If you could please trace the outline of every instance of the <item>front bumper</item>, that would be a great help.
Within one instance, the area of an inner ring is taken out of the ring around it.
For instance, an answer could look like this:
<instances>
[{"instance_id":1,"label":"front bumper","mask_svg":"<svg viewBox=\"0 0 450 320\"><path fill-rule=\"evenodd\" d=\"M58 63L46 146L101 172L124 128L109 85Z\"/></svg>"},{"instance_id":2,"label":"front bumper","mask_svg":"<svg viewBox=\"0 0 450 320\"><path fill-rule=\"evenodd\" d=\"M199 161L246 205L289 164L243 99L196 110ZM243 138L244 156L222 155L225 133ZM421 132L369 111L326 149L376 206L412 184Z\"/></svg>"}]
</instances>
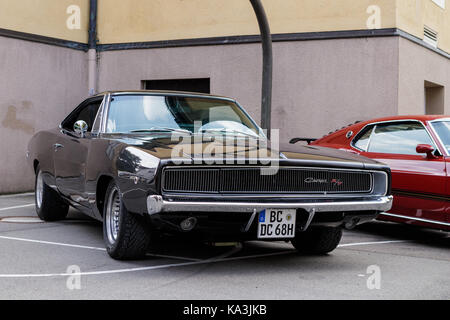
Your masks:
<instances>
[{"instance_id":1,"label":"front bumper","mask_svg":"<svg viewBox=\"0 0 450 320\"><path fill-rule=\"evenodd\" d=\"M202 201L172 201L164 200L162 196L158 195L150 195L147 199L147 211L149 215L160 213L181 212L253 212L260 211L267 208L288 209L303 209L309 212L337 212L360 211L377 211L382 212L390 210L392 206L393 200L393 196L383 196L370 200L344 201L333 201L305 202L254 202L232 201L228 202Z\"/></svg>"}]
</instances>

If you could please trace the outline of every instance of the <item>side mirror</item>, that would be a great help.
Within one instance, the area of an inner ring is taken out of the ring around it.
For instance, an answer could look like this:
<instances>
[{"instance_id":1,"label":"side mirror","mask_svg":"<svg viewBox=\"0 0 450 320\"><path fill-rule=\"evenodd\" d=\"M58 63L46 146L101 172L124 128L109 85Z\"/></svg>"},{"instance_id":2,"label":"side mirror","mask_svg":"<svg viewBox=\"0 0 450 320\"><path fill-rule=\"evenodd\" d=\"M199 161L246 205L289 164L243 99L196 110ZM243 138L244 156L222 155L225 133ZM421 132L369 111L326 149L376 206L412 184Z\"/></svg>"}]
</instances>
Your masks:
<instances>
[{"instance_id":1,"label":"side mirror","mask_svg":"<svg viewBox=\"0 0 450 320\"><path fill-rule=\"evenodd\" d=\"M75 122L74 127L73 127L75 132L83 138L88 129L88 124L83 120L79 120Z\"/></svg>"},{"instance_id":2,"label":"side mirror","mask_svg":"<svg viewBox=\"0 0 450 320\"><path fill-rule=\"evenodd\" d=\"M425 153L429 159L432 159L437 158L433 153L435 149L434 148L433 146L426 144L418 144L416 148L416 152L420 154Z\"/></svg>"}]
</instances>

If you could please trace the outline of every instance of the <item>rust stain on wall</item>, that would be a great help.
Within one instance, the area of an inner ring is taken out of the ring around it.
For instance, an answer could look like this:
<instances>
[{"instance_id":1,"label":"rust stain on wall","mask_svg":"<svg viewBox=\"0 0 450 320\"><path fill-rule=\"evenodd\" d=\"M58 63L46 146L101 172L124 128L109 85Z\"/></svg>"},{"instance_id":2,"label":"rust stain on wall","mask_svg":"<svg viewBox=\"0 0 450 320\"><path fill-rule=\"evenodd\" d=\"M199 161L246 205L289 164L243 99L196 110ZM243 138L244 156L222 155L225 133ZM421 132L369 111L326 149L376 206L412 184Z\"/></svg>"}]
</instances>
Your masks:
<instances>
[{"instance_id":1,"label":"rust stain on wall","mask_svg":"<svg viewBox=\"0 0 450 320\"><path fill-rule=\"evenodd\" d=\"M18 119L18 112L17 107L13 105L9 105L5 116L1 123L4 128L8 128L21 131L31 135L35 132L34 126L28 122L24 120ZM22 105L19 109L19 113L22 112L24 113L29 111L32 107L32 103L29 101L22 101Z\"/></svg>"}]
</instances>

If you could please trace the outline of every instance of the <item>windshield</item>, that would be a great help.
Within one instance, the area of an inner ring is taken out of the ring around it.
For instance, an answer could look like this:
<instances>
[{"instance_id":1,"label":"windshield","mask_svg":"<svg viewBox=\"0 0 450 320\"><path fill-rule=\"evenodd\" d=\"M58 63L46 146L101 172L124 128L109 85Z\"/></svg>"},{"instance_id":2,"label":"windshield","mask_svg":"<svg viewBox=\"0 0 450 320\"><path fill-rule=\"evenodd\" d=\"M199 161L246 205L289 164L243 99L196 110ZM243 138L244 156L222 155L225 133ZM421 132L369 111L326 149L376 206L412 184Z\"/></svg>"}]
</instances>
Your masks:
<instances>
[{"instance_id":1,"label":"windshield","mask_svg":"<svg viewBox=\"0 0 450 320\"><path fill-rule=\"evenodd\" d=\"M432 122L432 125L439 137L442 143L446 149L449 154L450 152L450 121L435 121L437 122Z\"/></svg>"},{"instance_id":2,"label":"windshield","mask_svg":"<svg viewBox=\"0 0 450 320\"><path fill-rule=\"evenodd\" d=\"M255 136L260 136L260 130L238 105L230 101L220 99L174 96L138 95L118 95L111 98L106 128L106 133L155 132L175 131L190 133L227 133Z\"/></svg>"}]
</instances>

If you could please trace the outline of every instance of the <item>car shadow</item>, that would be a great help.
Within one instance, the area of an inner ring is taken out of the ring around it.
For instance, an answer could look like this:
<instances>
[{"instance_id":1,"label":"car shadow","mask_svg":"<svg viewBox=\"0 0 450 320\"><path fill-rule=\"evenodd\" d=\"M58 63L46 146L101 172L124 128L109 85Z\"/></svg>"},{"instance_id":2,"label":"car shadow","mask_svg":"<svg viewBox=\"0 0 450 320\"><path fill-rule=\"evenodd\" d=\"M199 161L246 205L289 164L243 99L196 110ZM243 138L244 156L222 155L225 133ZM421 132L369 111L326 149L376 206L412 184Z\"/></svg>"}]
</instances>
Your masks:
<instances>
[{"instance_id":1,"label":"car shadow","mask_svg":"<svg viewBox=\"0 0 450 320\"><path fill-rule=\"evenodd\" d=\"M450 232L427 228L392 222L374 221L375 222L366 223L359 226L352 230L352 232L359 232L384 237L388 239L399 240L408 240L417 243L438 248L450 248Z\"/></svg>"}]
</instances>

